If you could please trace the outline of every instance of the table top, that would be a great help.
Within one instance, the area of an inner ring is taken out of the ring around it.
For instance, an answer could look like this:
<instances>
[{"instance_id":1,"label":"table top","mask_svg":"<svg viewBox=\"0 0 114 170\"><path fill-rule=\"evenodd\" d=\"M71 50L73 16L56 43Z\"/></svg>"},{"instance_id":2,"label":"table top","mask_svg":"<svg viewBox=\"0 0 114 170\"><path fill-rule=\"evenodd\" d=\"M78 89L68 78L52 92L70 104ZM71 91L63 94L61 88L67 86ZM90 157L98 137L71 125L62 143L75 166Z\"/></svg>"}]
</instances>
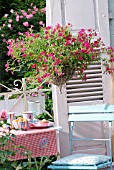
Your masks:
<instances>
[{"instance_id":1,"label":"table top","mask_svg":"<svg viewBox=\"0 0 114 170\"><path fill-rule=\"evenodd\" d=\"M59 131L63 128L60 126L51 126L53 127L43 128L33 128L25 130L15 130L13 129L9 132L16 135L26 134L37 133L49 132L55 130ZM6 131L7 133L7 130L2 128L0 128L0 132L3 133L1 132Z\"/></svg>"}]
</instances>

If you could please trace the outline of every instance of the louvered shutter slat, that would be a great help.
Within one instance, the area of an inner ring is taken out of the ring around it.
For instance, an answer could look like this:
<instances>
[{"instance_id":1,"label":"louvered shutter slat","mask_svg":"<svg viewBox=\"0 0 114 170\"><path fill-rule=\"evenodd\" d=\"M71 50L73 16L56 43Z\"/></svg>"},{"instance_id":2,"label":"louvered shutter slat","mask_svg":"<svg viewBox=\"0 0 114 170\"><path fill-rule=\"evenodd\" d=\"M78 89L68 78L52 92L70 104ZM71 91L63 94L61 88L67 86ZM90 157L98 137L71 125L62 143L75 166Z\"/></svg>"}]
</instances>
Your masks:
<instances>
[{"instance_id":1,"label":"louvered shutter slat","mask_svg":"<svg viewBox=\"0 0 114 170\"><path fill-rule=\"evenodd\" d=\"M77 88L74 90L75 89L71 89L67 90L67 97L69 94L72 95L72 93L79 93L77 92L81 93L80 92L93 91L102 91L102 87L93 87L95 88L89 87L89 91L88 88L88 87L84 88Z\"/></svg>"},{"instance_id":2,"label":"louvered shutter slat","mask_svg":"<svg viewBox=\"0 0 114 170\"><path fill-rule=\"evenodd\" d=\"M95 87L102 87L102 83L100 82L95 83L93 84L94 83L89 83L81 84L81 87L86 87L84 88L88 87L86 88ZM67 84L67 91L68 93L69 89L74 89L75 91L76 88L80 88L80 84Z\"/></svg>"},{"instance_id":3,"label":"louvered shutter slat","mask_svg":"<svg viewBox=\"0 0 114 170\"><path fill-rule=\"evenodd\" d=\"M87 95L85 98L85 96L77 98L78 99L74 98L68 98L67 101L69 103L76 103L74 102L78 103L88 101L93 101L98 100L99 101L100 99L100 102L103 98L104 97L99 95L97 96L91 96L87 97Z\"/></svg>"},{"instance_id":4,"label":"louvered shutter slat","mask_svg":"<svg viewBox=\"0 0 114 170\"><path fill-rule=\"evenodd\" d=\"M71 104L74 103L78 103L86 101L94 101L98 100L99 101L103 101L103 93L102 80L102 76L101 63L95 63L91 65L85 72L87 76L87 80L86 81L82 81L79 77L73 77L68 83L67 81L66 88L66 92L67 102Z\"/></svg>"},{"instance_id":5,"label":"louvered shutter slat","mask_svg":"<svg viewBox=\"0 0 114 170\"><path fill-rule=\"evenodd\" d=\"M67 97L71 97L69 96L73 97L74 95L74 97L83 96L81 97L86 96L96 96L98 93L98 95L101 94L102 96L102 91L96 91L92 92L94 91L90 92L91 91L84 92L80 92L79 90L79 92L71 94L67 94Z\"/></svg>"}]
</instances>

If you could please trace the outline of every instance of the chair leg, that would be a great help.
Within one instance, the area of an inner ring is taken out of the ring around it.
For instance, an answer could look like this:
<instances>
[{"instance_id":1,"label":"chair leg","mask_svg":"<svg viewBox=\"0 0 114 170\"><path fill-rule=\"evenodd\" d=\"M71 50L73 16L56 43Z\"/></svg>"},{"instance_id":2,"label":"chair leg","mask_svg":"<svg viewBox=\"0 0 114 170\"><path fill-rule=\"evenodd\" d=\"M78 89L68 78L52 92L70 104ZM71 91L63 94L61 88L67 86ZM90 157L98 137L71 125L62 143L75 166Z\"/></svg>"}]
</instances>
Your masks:
<instances>
[{"instance_id":1,"label":"chair leg","mask_svg":"<svg viewBox=\"0 0 114 170\"><path fill-rule=\"evenodd\" d=\"M111 163L110 170L112 170L112 165Z\"/></svg>"}]
</instances>

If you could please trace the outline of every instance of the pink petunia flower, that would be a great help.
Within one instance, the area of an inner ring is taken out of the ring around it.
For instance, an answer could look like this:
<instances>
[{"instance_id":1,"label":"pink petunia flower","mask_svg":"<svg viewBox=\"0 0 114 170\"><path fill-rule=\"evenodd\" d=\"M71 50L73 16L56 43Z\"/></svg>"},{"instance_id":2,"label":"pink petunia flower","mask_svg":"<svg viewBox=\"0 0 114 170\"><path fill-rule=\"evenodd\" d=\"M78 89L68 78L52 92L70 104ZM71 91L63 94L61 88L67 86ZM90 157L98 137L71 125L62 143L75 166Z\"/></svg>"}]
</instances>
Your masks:
<instances>
[{"instance_id":1,"label":"pink petunia flower","mask_svg":"<svg viewBox=\"0 0 114 170\"><path fill-rule=\"evenodd\" d=\"M8 14L5 14L4 17L7 18L8 16Z\"/></svg>"},{"instance_id":2,"label":"pink petunia flower","mask_svg":"<svg viewBox=\"0 0 114 170\"><path fill-rule=\"evenodd\" d=\"M25 18L29 19L33 18L33 14L30 14L25 16L27 17Z\"/></svg>"},{"instance_id":3,"label":"pink petunia flower","mask_svg":"<svg viewBox=\"0 0 114 170\"><path fill-rule=\"evenodd\" d=\"M26 27L30 26L29 25L29 23L27 22L23 22L23 25Z\"/></svg>"},{"instance_id":4,"label":"pink petunia flower","mask_svg":"<svg viewBox=\"0 0 114 170\"><path fill-rule=\"evenodd\" d=\"M16 16L16 20L18 23L19 19L19 16Z\"/></svg>"},{"instance_id":5,"label":"pink petunia flower","mask_svg":"<svg viewBox=\"0 0 114 170\"><path fill-rule=\"evenodd\" d=\"M45 26L45 24L42 20L41 22L40 20L39 25Z\"/></svg>"},{"instance_id":6,"label":"pink petunia flower","mask_svg":"<svg viewBox=\"0 0 114 170\"><path fill-rule=\"evenodd\" d=\"M46 7L45 7L41 9L41 13L42 12L46 13Z\"/></svg>"},{"instance_id":7,"label":"pink petunia flower","mask_svg":"<svg viewBox=\"0 0 114 170\"><path fill-rule=\"evenodd\" d=\"M14 10L12 9L9 11L12 13L14 13Z\"/></svg>"},{"instance_id":8,"label":"pink petunia flower","mask_svg":"<svg viewBox=\"0 0 114 170\"><path fill-rule=\"evenodd\" d=\"M18 17L21 19L24 17L21 15Z\"/></svg>"},{"instance_id":9,"label":"pink petunia flower","mask_svg":"<svg viewBox=\"0 0 114 170\"><path fill-rule=\"evenodd\" d=\"M11 24L8 24L8 28L11 28Z\"/></svg>"},{"instance_id":10,"label":"pink petunia flower","mask_svg":"<svg viewBox=\"0 0 114 170\"><path fill-rule=\"evenodd\" d=\"M12 19L9 19L8 22L11 23L12 23Z\"/></svg>"}]
</instances>

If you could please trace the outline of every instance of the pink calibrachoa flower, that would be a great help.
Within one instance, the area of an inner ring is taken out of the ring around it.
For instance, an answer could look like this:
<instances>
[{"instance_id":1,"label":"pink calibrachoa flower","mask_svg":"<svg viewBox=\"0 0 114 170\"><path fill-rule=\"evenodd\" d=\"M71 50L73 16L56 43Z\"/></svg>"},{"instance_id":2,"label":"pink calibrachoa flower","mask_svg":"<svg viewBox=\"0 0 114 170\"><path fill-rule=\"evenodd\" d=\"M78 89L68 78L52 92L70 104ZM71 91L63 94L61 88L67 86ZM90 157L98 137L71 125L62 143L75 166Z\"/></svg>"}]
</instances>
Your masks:
<instances>
[{"instance_id":1,"label":"pink calibrachoa flower","mask_svg":"<svg viewBox=\"0 0 114 170\"><path fill-rule=\"evenodd\" d=\"M26 57L28 55L26 54L22 54L23 57Z\"/></svg>"},{"instance_id":2,"label":"pink calibrachoa flower","mask_svg":"<svg viewBox=\"0 0 114 170\"><path fill-rule=\"evenodd\" d=\"M51 54L47 54L48 56L52 58L53 61L55 57L53 53L49 53Z\"/></svg>"},{"instance_id":3,"label":"pink calibrachoa flower","mask_svg":"<svg viewBox=\"0 0 114 170\"><path fill-rule=\"evenodd\" d=\"M26 48L22 48L21 51L23 54L26 50ZM17 47L17 46L16 45L16 47Z\"/></svg>"},{"instance_id":4,"label":"pink calibrachoa flower","mask_svg":"<svg viewBox=\"0 0 114 170\"><path fill-rule=\"evenodd\" d=\"M15 47L18 48L18 42Z\"/></svg>"},{"instance_id":5,"label":"pink calibrachoa flower","mask_svg":"<svg viewBox=\"0 0 114 170\"><path fill-rule=\"evenodd\" d=\"M79 56L79 60L83 60L83 57L81 56Z\"/></svg>"},{"instance_id":6,"label":"pink calibrachoa flower","mask_svg":"<svg viewBox=\"0 0 114 170\"><path fill-rule=\"evenodd\" d=\"M52 28L52 26L48 26L44 29L47 30L51 30Z\"/></svg>"},{"instance_id":7,"label":"pink calibrachoa flower","mask_svg":"<svg viewBox=\"0 0 114 170\"><path fill-rule=\"evenodd\" d=\"M20 42L21 45L24 45L24 43L22 39ZM23 48L23 46L20 47Z\"/></svg>"},{"instance_id":8,"label":"pink calibrachoa flower","mask_svg":"<svg viewBox=\"0 0 114 170\"><path fill-rule=\"evenodd\" d=\"M30 56L33 56L33 53L29 53Z\"/></svg>"},{"instance_id":9,"label":"pink calibrachoa flower","mask_svg":"<svg viewBox=\"0 0 114 170\"><path fill-rule=\"evenodd\" d=\"M32 68L36 68L36 64L32 64L31 67Z\"/></svg>"},{"instance_id":10,"label":"pink calibrachoa flower","mask_svg":"<svg viewBox=\"0 0 114 170\"><path fill-rule=\"evenodd\" d=\"M54 69L57 74L59 72L57 68L55 67Z\"/></svg>"},{"instance_id":11,"label":"pink calibrachoa flower","mask_svg":"<svg viewBox=\"0 0 114 170\"><path fill-rule=\"evenodd\" d=\"M93 29L88 29L88 32L91 32L92 30Z\"/></svg>"},{"instance_id":12,"label":"pink calibrachoa flower","mask_svg":"<svg viewBox=\"0 0 114 170\"><path fill-rule=\"evenodd\" d=\"M5 63L5 67L8 68L9 66L8 62L6 65Z\"/></svg>"},{"instance_id":13,"label":"pink calibrachoa flower","mask_svg":"<svg viewBox=\"0 0 114 170\"><path fill-rule=\"evenodd\" d=\"M9 72L9 70L7 69L4 70L7 72Z\"/></svg>"},{"instance_id":14,"label":"pink calibrachoa flower","mask_svg":"<svg viewBox=\"0 0 114 170\"><path fill-rule=\"evenodd\" d=\"M42 89L44 87L41 85L40 84L39 89Z\"/></svg>"},{"instance_id":15,"label":"pink calibrachoa flower","mask_svg":"<svg viewBox=\"0 0 114 170\"><path fill-rule=\"evenodd\" d=\"M43 61L46 62L47 62L47 59L45 57Z\"/></svg>"},{"instance_id":16,"label":"pink calibrachoa flower","mask_svg":"<svg viewBox=\"0 0 114 170\"><path fill-rule=\"evenodd\" d=\"M46 37L45 35L45 39L48 40L49 38L48 34Z\"/></svg>"},{"instance_id":17,"label":"pink calibrachoa flower","mask_svg":"<svg viewBox=\"0 0 114 170\"><path fill-rule=\"evenodd\" d=\"M43 52L40 53L40 55L44 56L46 54L44 50Z\"/></svg>"},{"instance_id":18,"label":"pink calibrachoa flower","mask_svg":"<svg viewBox=\"0 0 114 170\"><path fill-rule=\"evenodd\" d=\"M92 59L94 59L94 56L91 56Z\"/></svg>"},{"instance_id":19,"label":"pink calibrachoa flower","mask_svg":"<svg viewBox=\"0 0 114 170\"><path fill-rule=\"evenodd\" d=\"M32 93L32 97L37 97L38 95L38 93Z\"/></svg>"},{"instance_id":20,"label":"pink calibrachoa flower","mask_svg":"<svg viewBox=\"0 0 114 170\"><path fill-rule=\"evenodd\" d=\"M82 79L84 82L87 78L86 75L85 73Z\"/></svg>"},{"instance_id":21,"label":"pink calibrachoa flower","mask_svg":"<svg viewBox=\"0 0 114 170\"><path fill-rule=\"evenodd\" d=\"M8 53L7 53L9 57L12 53L13 51L13 49L9 49Z\"/></svg>"},{"instance_id":22,"label":"pink calibrachoa flower","mask_svg":"<svg viewBox=\"0 0 114 170\"><path fill-rule=\"evenodd\" d=\"M42 82L42 79L39 75L37 79L39 84L40 83Z\"/></svg>"}]
</instances>

